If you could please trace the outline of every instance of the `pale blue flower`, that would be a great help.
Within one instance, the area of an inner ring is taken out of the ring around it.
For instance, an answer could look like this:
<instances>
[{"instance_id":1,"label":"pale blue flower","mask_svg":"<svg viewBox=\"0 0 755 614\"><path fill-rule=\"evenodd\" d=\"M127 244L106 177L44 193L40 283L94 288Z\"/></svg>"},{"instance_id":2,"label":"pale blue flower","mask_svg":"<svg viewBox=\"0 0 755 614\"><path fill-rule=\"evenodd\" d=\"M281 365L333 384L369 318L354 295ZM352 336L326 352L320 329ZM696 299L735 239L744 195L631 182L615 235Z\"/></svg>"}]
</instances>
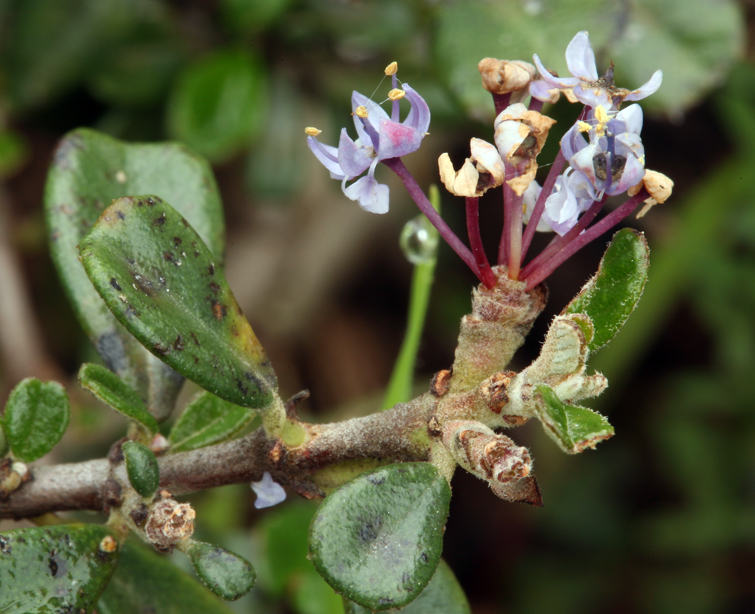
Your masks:
<instances>
[{"instance_id":1,"label":"pale blue flower","mask_svg":"<svg viewBox=\"0 0 755 614\"><path fill-rule=\"evenodd\" d=\"M263 475L262 480L258 482L251 482L251 487L257 496L255 503L255 508L259 509L273 506L286 500L286 493L282 486L274 481L270 473L266 471Z\"/></svg>"},{"instance_id":2,"label":"pale blue flower","mask_svg":"<svg viewBox=\"0 0 755 614\"><path fill-rule=\"evenodd\" d=\"M332 178L341 180L344 193L347 197L358 202L363 209L375 213L386 213L389 206L389 186L377 182L374 175L376 165L380 161L404 156L417 150L429 127L430 119L430 110L423 98L405 83L402 88L410 105L410 111L403 122L399 121L398 100L394 100L391 117L379 105L356 91L352 95L352 106L354 121L358 136L355 141L350 138L345 128L341 132L338 148L322 144L313 136L307 137L308 145L317 158L330 172ZM366 169L369 173L348 187L345 182L358 178ZM366 110L366 116L356 113L361 106Z\"/></svg>"},{"instance_id":3,"label":"pale blue flower","mask_svg":"<svg viewBox=\"0 0 755 614\"><path fill-rule=\"evenodd\" d=\"M617 110L623 101L638 101L657 91L662 82L662 71L658 70L653 74L650 80L636 90L615 87L613 80L613 64L603 76L598 75L594 54L586 30L577 34L568 45L566 52L566 62L572 77L563 78L555 77L544 66L537 55L533 55L535 64L542 78L551 88L570 89L578 100L589 107L596 108L601 105L608 110ZM545 86L538 86L545 91Z\"/></svg>"},{"instance_id":4,"label":"pale blue flower","mask_svg":"<svg viewBox=\"0 0 755 614\"><path fill-rule=\"evenodd\" d=\"M544 210L536 228L537 232L546 232L553 231L562 236L576 224L580 215L590 207L595 201L595 192L589 180L581 173L568 168L565 173L559 176L556 180L553 190L546 200ZM537 182L533 181L523 195L525 210L523 220L527 224L533 209L542 189Z\"/></svg>"}]
</instances>

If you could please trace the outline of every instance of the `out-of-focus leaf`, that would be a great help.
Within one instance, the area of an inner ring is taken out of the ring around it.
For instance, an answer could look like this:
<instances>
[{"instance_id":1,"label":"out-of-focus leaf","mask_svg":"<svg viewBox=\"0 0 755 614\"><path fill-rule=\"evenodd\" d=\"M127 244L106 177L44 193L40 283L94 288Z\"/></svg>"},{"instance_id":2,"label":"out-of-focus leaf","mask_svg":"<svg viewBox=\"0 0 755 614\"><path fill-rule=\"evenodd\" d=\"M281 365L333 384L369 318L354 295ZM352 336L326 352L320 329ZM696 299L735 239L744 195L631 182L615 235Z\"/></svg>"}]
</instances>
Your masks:
<instances>
[{"instance_id":1,"label":"out-of-focus leaf","mask_svg":"<svg viewBox=\"0 0 755 614\"><path fill-rule=\"evenodd\" d=\"M199 583L162 556L144 546L128 541L123 549L119 566L98 603L97 610L99 614L232 614L231 610Z\"/></svg>"},{"instance_id":2,"label":"out-of-focus leaf","mask_svg":"<svg viewBox=\"0 0 755 614\"><path fill-rule=\"evenodd\" d=\"M191 545L187 547L184 551L190 559L199 578L207 588L224 600L233 601L248 593L252 588L256 580L255 570L247 560L236 554L214 545L202 542L192 541Z\"/></svg>"},{"instance_id":3,"label":"out-of-focus leaf","mask_svg":"<svg viewBox=\"0 0 755 614\"><path fill-rule=\"evenodd\" d=\"M578 31L587 30L598 59L598 73L602 75L608 67L609 58L616 62L617 85L631 89L638 87L648 80L656 69L664 69L664 82L662 88L642 104L673 114L680 114L726 76L727 69L743 52L744 26L740 9L732 0L711 3L706 0L640 0L627 4L598 0L544 0L539 2L501 3L473 0L468 2L444 3L438 6L437 55L452 88L472 114L485 116L492 113L491 95L480 87L477 63L484 57L531 61L536 52L546 67L567 77L565 50L570 40Z\"/></svg>"},{"instance_id":4,"label":"out-of-focus leaf","mask_svg":"<svg viewBox=\"0 0 755 614\"><path fill-rule=\"evenodd\" d=\"M152 497L156 491L159 485L159 467L154 453L148 448L139 442L129 441L122 444L122 449L126 466L128 478L131 485L136 491L140 495L146 499Z\"/></svg>"},{"instance_id":5,"label":"out-of-focus leaf","mask_svg":"<svg viewBox=\"0 0 755 614\"><path fill-rule=\"evenodd\" d=\"M182 61L182 55L177 46L165 40L135 42L116 49L102 66L90 76L89 82L94 94L99 98L111 104L140 106L157 101L164 97Z\"/></svg>"},{"instance_id":6,"label":"out-of-focus leaf","mask_svg":"<svg viewBox=\"0 0 755 614\"><path fill-rule=\"evenodd\" d=\"M216 266L212 255L199 236L176 210L156 196L120 198L104 211L96 225L80 243L81 260L95 287L117 318L143 345L177 371L223 399L243 406L262 409L270 404L277 386L276 377L263 349L237 304L221 270Z\"/></svg>"},{"instance_id":7,"label":"out-of-focus leaf","mask_svg":"<svg viewBox=\"0 0 755 614\"><path fill-rule=\"evenodd\" d=\"M197 231L214 255L216 264L221 265L225 244L222 206L211 169L206 161L181 145L172 143L148 144L128 144L88 129L79 129L66 136L56 150L45 190L45 204L52 256L70 301L81 324L109 368L131 385L147 403L158 420L163 419L172 409L182 378L149 353L119 324L93 287L80 263L77 246L113 199L133 194L154 193L170 200Z\"/></svg>"},{"instance_id":8,"label":"out-of-focus leaf","mask_svg":"<svg viewBox=\"0 0 755 614\"><path fill-rule=\"evenodd\" d=\"M564 404L558 398L552 389L546 385L539 385L536 390L541 400L537 407L539 417L548 435L557 442L564 451L572 454L581 452L586 448L593 448L598 443L613 436L614 430L605 417L598 413L583 407Z\"/></svg>"},{"instance_id":9,"label":"out-of-focus leaf","mask_svg":"<svg viewBox=\"0 0 755 614\"><path fill-rule=\"evenodd\" d=\"M562 314L588 314L594 328L594 335L587 345L591 352L603 347L616 335L639 301L646 282L649 263L649 249L644 234L626 227L615 234L600 263L597 273L585 285L578 294L564 309Z\"/></svg>"},{"instance_id":10,"label":"out-of-focus leaf","mask_svg":"<svg viewBox=\"0 0 755 614\"><path fill-rule=\"evenodd\" d=\"M399 610L394 609L388 610L389 613L416 614L471 614L471 610L465 594L448 564L442 559L430 583L418 597L403 609ZM352 602L345 601L345 614L369 614L370 610Z\"/></svg>"},{"instance_id":11,"label":"out-of-focus leaf","mask_svg":"<svg viewBox=\"0 0 755 614\"><path fill-rule=\"evenodd\" d=\"M220 4L221 12L224 22L229 29L236 31L252 34L262 31L273 21L281 16L293 0L221 0Z\"/></svg>"},{"instance_id":12,"label":"out-of-focus leaf","mask_svg":"<svg viewBox=\"0 0 755 614\"><path fill-rule=\"evenodd\" d=\"M169 437L172 452L185 451L203 447L224 441L231 438L254 419L255 414L244 407L226 401L207 391L200 393L190 402L172 428Z\"/></svg>"},{"instance_id":13,"label":"out-of-focus leaf","mask_svg":"<svg viewBox=\"0 0 755 614\"><path fill-rule=\"evenodd\" d=\"M0 129L0 177L9 177L25 162L28 156L29 149L22 137L15 133L7 130Z\"/></svg>"},{"instance_id":14,"label":"out-of-focus leaf","mask_svg":"<svg viewBox=\"0 0 755 614\"><path fill-rule=\"evenodd\" d=\"M265 118L267 102L267 78L263 66L256 57L245 51L226 50L207 57L189 66L177 82L168 102L167 128L173 138L185 142L213 161L228 159L249 144L259 131Z\"/></svg>"},{"instance_id":15,"label":"out-of-focus leaf","mask_svg":"<svg viewBox=\"0 0 755 614\"><path fill-rule=\"evenodd\" d=\"M35 378L27 378L18 384L8 397L3 420L3 426L7 440L14 457L25 462L31 462L47 454L59 441L65 432L70 418L70 406L67 393L61 385L55 382L42 382Z\"/></svg>"},{"instance_id":16,"label":"out-of-focus leaf","mask_svg":"<svg viewBox=\"0 0 755 614\"><path fill-rule=\"evenodd\" d=\"M145 426L152 433L156 433L159 429L157 422L134 390L116 375L105 367L90 363L86 363L80 368L78 378L81 386L90 392L99 399L117 411Z\"/></svg>"},{"instance_id":17,"label":"out-of-focus leaf","mask_svg":"<svg viewBox=\"0 0 755 614\"><path fill-rule=\"evenodd\" d=\"M427 463L400 463L385 466L357 477L335 490L322 503L310 526L309 549L316 569L336 591L353 601L374 611L404 606L416 598L429 582L439 562L442 548L442 535L448 512L451 492L448 484L435 467Z\"/></svg>"},{"instance_id":18,"label":"out-of-focus leaf","mask_svg":"<svg viewBox=\"0 0 755 614\"><path fill-rule=\"evenodd\" d=\"M60 612L89 612L107 584L115 569L119 558L117 545L111 533L105 526L88 524L84 525L63 525L26 528L0 533L0 611L6 614L48 614Z\"/></svg>"}]
</instances>

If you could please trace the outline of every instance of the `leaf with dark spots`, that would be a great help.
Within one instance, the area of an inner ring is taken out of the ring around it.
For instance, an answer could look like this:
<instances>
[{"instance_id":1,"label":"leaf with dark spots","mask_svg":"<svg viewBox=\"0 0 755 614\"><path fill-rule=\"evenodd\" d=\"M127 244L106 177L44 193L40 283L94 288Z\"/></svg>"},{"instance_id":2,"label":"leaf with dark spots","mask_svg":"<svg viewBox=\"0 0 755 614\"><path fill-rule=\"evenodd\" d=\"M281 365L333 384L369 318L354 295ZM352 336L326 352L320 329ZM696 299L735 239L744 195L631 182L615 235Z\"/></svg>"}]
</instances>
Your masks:
<instances>
[{"instance_id":1,"label":"leaf with dark spots","mask_svg":"<svg viewBox=\"0 0 755 614\"><path fill-rule=\"evenodd\" d=\"M205 300L206 273L212 262L212 256L196 233L170 205L156 196L120 198L103 212L96 225L80 244L82 262L96 289L119 320L144 346L178 372L229 402L253 408L264 408L271 403L277 380L264 351L247 321L239 312L238 305L221 271L216 269L217 299ZM181 237L182 241L195 242L202 253L199 258L168 262L163 255L171 249L175 237ZM131 276L140 282L124 287L122 292L115 291L108 281L113 277L123 279ZM111 212L116 208L126 212L127 220L113 227ZM183 344L183 351L171 351L177 338L189 334L194 344ZM158 229L151 224L156 215L165 215L165 223ZM139 208L138 204L151 198L155 204L149 209ZM139 318L128 318L128 307L136 309Z\"/></svg>"},{"instance_id":2,"label":"leaf with dark spots","mask_svg":"<svg viewBox=\"0 0 755 614\"><path fill-rule=\"evenodd\" d=\"M51 252L64 287L80 323L98 350L105 349L109 354L101 354L108 365L131 384L162 420L171 410L180 386L173 373L139 344L117 321L98 296L80 263L77 246L101 215L104 204L129 194L154 193L166 198L188 219L209 247L217 263L224 254L224 228L222 207L211 169L205 160L180 144L134 144L122 142L89 129L79 129L66 136L56 150L45 189L45 202L48 227L55 232L56 240L51 242ZM126 222L126 211L118 208L113 213L113 221ZM114 276L121 287L132 284L130 276ZM138 309L126 307L128 318L139 318ZM112 337L119 337L120 343L112 342ZM111 339L103 345L101 339Z\"/></svg>"},{"instance_id":3,"label":"leaf with dark spots","mask_svg":"<svg viewBox=\"0 0 755 614\"><path fill-rule=\"evenodd\" d=\"M115 278L111 278L110 282L112 287L116 290L121 291L122 289L121 287Z\"/></svg>"},{"instance_id":4,"label":"leaf with dark spots","mask_svg":"<svg viewBox=\"0 0 755 614\"><path fill-rule=\"evenodd\" d=\"M227 606L190 575L178 568L173 562L158 554L152 549L133 540L126 543L121 556L121 561L110 583L97 604L97 613L104 614L233 614Z\"/></svg>"},{"instance_id":5,"label":"leaf with dark spots","mask_svg":"<svg viewBox=\"0 0 755 614\"><path fill-rule=\"evenodd\" d=\"M184 550L189 557L199 578L207 588L224 600L236 600L250 591L256 580L256 573L251 564L244 558L234 553L208 543L193 541L189 547Z\"/></svg>"},{"instance_id":6,"label":"leaf with dark spots","mask_svg":"<svg viewBox=\"0 0 755 614\"><path fill-rule=\"evenodd\" d=\"M430 581L440 560L443 530L448 512L451 493L448 484L435 467L427 463L403 463L385 466L357 477L335 490L324 500L310 526L309 547L312 560L317 570L332 587L347 598L373 611L405 606L416 598Z\"/></svg>"},{"instance_id":7,"label":"leaf with dark spots","mask_svg":"<svg viewBox=\"0 0 755 614\"><path fill-rule=\"evenodd\" d=\"M20 529L4 532L0 542L0 584L2 588L0 610L4 612L22 612L26 614L47 614L51 612L90 612L113 574L119 559L119 550L109 529L101 525L62 525Z\"/></svg>"},{"instance_id":8,"label":"leaf with dark spots","mask_svg":"<svg viewBox=\"0 0 755 614\"><path fill-rule=\"evenodd\" d=\"M165 215L163 214L155 219L153 222L154 227L155 226L161 226L164 224L165 220Z\"/></svg>"}]
</instances>

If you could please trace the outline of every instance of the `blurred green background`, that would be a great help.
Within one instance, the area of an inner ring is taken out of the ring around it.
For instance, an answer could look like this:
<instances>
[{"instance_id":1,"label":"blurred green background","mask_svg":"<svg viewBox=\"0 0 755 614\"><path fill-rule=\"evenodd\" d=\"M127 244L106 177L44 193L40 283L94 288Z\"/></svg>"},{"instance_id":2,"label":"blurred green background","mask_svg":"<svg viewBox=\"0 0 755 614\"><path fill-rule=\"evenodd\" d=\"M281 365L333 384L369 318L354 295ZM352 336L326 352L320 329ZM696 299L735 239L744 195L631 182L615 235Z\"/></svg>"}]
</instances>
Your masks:
<instances>
[{"instance_id":1,"label":"blurred green background","mask_svg":"<svg viewBox=\"0 0 755 614\"><path fill-rule=\"evenodd\" d=\"M529 60L533 52L563 75L565 46L578 30L589 29L602 72L613 59L619 86L637 87L662 67L665 85L644 103L647 166L675 180L674 197L631 225L645 231L652 249L650 278L639 308L616 340L591 365L607 375L611 387L594 407L609 416L617 435L579 458L562 455L533 423L510 433L533 453L546 507L535 510L498 501L481 481L457 474L444 552L477 613L755 612L755 78L752 4L717 0L520 0L516 1L380 0L0 0L0 393L29 375L65 380L76 401L72 426L52 462L102 456L124 425L79 393L74 383L79 364L94 354L66 303L48 255L41 205L46 170L58 138L77 126L90 126L125 140L186 142L213 162L228 215L228 280L277 369L284 396L307 387L313 394L302 411L309 420L328 421L377 410L402 338L411 268L398 247L399 230L417 211L391 177L391 212L383 217L366 214L344 196L306 147L303 129L310 124L324 130L320 140L336 145L341 125L350 126L350 91L373 94L389 61L399 61L399 77L426 97L433 114L429 138L405 161L424 187L437 180L437 157L446 150L460 164L471 136L492 140L492 104L480 85L475 63L484 56ZM247 555L260 571L260 584L249 597L232 605L236 612L338 613L341 604L305 559L305 532L313 505L291 501L273 510L254 512L249 487L238 486L196 497L199 536ZM424 390L432 373L451 364L459 319L468 309L474 276L442 245L418 369L417 390ZM596 269L607 236L573 258L550 279L551 302L514 364L525 367L536 355L548 322ZM483 239L493 255L500 230L500 203L482 200ZM461 237L465 233L462 205L444 193L443 215ZM544 108L564 131L576 117L575 109L566 103ZM558 140L553 137L540 161L552 159ZM383 100L389 86L383 82L374 99Z\"/></svg>"}]
</instances>

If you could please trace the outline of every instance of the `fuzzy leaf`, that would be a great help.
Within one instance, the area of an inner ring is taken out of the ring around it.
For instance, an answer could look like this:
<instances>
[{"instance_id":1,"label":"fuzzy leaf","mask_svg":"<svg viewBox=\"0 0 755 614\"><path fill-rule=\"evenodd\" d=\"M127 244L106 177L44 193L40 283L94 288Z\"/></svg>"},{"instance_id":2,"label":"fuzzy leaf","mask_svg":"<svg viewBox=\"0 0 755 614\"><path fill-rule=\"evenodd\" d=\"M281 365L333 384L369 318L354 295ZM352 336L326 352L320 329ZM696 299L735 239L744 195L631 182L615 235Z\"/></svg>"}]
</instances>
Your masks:
<instances>
[{"instance_id":1,"label":"fuzzy leaf","mask_svg":"<svg viewBox=\"0 0 755 614\"><path fill-rule=\"evenodd\" d=\"M538 416L545 428L547 434L553 438L565 452L574 454L581 452L586 448L593 448L598 443L613 436L614 430L605 417L598 413L583 407L564 404L558 398L553 390L548 385L540 385L535 389L541 401L537 405Z\"/></svg>"},{"instance_id":2,"label":"fuzzy leaf","mask_svg":"<svg viewBox=\"0 0 755 614\"><path fill-rule=\"evenodd\" d=\"M80 369L78 377L81 386L90 392L100 400L127 417L138 422L147 428L153 434L159 430L157 422L134 390L115 374L106 368L96 364L86 363Z\"/></svg>"},{"instance_id":3,"label":"fuzzy leaf","mask_svg":"<svg viewBox=\"0 0 755 614\"><path fill-rule=\"evenodd\" d=\"M64 434L70 420L70 406L67 394L62 386L55 382L42 382L35 378L27 378L18 384L8 397L3 421L3 425L7 441L15 458L25 462L31 462L50 452Z\"/></svg>"},{"instance_id":4,"label":"fuzzy leaf","mask_svg":"<svg viewBox=\"0 0 755 614\"><path fill-rule=\"evenodd\" d=\"M26 528L0 533L0 584L2 591L0 598L0 609L3 613L46 614L54 612L90 612L115 570L119 557L118 549L107 552L116 544L109 530L103 525L86 524ZM109 541L109 547L102 548L103 540Z\"/></svg>"},{"instance_id":5,"label":"fuzzy leaf","mask_svg":"<svg viewBox=\"0 0 755 614\"><path fill-rule=\"evenodd\" d=\"M207 391L197 394L185 409L170 431L169 439L172 452L186 451L211 445L230 439L253 420L255 415L246 408L223 400Z\"/></svg>"},{"instance_id":6,"label":"fuzzy leaf","mask_svg":"<svg viewBox=\"0 0 755 614\"><path fill-rule=\"evenodd\" d=\"M601 261L597 272L583 287L575 298L565 308L561 314L586 314L593 323L594 335L588 345L588 349L592 352L606 345L617 333L635 308L644 288L649 264L649 249L644 235L636 230L625 228L615 234Z\"/></svg>"},{"instance_id":7,"label":"fuzzy leaf","mask_svg":"<svg viewBox=\"0 0 755 614\"><path fill-rule=\"evenodd\" d=\"M263 349L243 315L221 271L201 239L182 216L166 202L155 196L120 198L104 211L97 223L80 245L82 263L94 286L121 323L147 348L176 371L227 401L247 407L264 408L270 404L277 385L276 377Z\"/></svg>"},{"instance_id":8,"label":"fuzzy leaf","mask_svg":"<svg viewBox=\"0 0 755 614\"><path fill-rule=\"evenodd\" d=\"M149 405L159 421L170 413L183 379L145 349L120 325L97 294L80 263L77 246L113 199L134 194L155 193L171 202L198 232L220 265L225 246L223 210L209 163L184 146L176 143L142 144L126 143L88 129L79 129L68 134L60 143L54 155L45 190L45 203L51 253L62 282L79 321L108 367L128 382Z\"/></svg>"},{"instance_id":9,"label":"fuzzy leaf","mask_svg":"<svg viewBox=\"0 0 755 614\"><path fill-rule=\"evenodd\" d=\"M130 441L123 444L122 449L126 466L129 482L139 495L145 498L150 498L156 491L159 485L159 467L154 453L148 448L139 442Z\"/></svg>"},{"instance_id":10,"label":"fuzzy leaf","mask_svg":"<svg viewBox=\"0 0 755 614\"><path fill-rule=\"evenodd\" d=\"M401 610L391 609L389 613L414 614L471 614L471 609L465 594L462 588L451 569L445 561L441 559L440 563L431 581L419 596L407 606ZM369 614L370 610L344 599L345 614Z\"/></svg>"},{"instance_id":11,"label":"fuzzy leaf","mask_svg":"<svg viewBox=\"0 0 755 614\"><path fill-rule=\"evenodd\" d=\"M252 588L256 580L256 574L254 569L248 561L242 557L217 546L207 543L194 541L185 551L191 561L198 576L204 585L215 594L225 600L230 601L236 600L249 592Z\"/></svg>"},{"instance_id":12,"label":"fuzzy leaf","mask_svg":"<svg viewBox=\"0 0 755 614\"><path fill-rule=\"evenodd\" d=\"M448 512L451 492L448 484L435 467L427 463L400 463L382 467L354 478L326 497L310 525L309 550L316 569L336 591L353 601L374 611L404 606L417 597L430 581L438 565L442 549L442 535Z\"/></svg>"},{"instance_id":13,"label":"fuzzy leaf","mask_svg":"<svg viewBox=\"0 0 755 614\"><path fill-rule=\"evenodd\" d=\"M158 614L233 614L230 609L188 574L182 571L174 564L151 549L133 542L127 542L124 546L119 566L97 605L98 614L144 614L151 612Z\"/></svg>"}]
</instances>

